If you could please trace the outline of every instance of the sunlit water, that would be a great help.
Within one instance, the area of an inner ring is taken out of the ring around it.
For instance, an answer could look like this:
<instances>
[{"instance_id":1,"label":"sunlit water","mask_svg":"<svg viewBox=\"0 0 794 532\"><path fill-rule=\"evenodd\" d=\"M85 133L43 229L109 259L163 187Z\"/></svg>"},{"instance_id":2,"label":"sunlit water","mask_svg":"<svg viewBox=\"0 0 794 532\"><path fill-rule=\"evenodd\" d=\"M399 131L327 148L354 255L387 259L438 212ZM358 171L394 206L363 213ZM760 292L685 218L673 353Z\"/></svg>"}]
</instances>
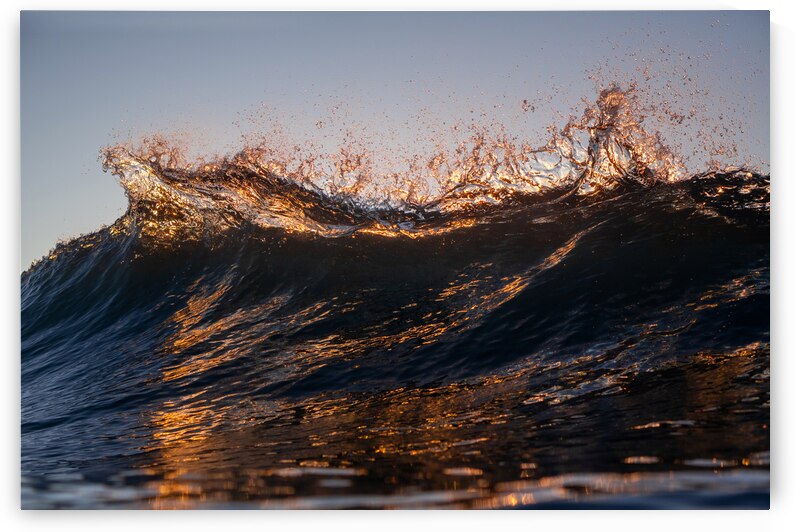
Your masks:
<instances>
[{"instance_id":1,"label":"sunlit water","mask_svg":"<svg viewBox=\"0 0 794 532\"><path fill-rule=\"evenodd\" d=\"M159 144L139 152L123 146L108 150L106 164L119 175L131 207L115 225L62 245L22 275L22 503L25 508L417 508L607 507L612 508L768 507L769 496L769 177L738 169L691 175L658 140L644 133L625 105L625 92L604 91L596 107L541 150L483 143L436 171L433 183L384 185L346 165L333 178L273 159L261 148L245 150L234 158L189 168Z\"/></svg>"}]
</instances>

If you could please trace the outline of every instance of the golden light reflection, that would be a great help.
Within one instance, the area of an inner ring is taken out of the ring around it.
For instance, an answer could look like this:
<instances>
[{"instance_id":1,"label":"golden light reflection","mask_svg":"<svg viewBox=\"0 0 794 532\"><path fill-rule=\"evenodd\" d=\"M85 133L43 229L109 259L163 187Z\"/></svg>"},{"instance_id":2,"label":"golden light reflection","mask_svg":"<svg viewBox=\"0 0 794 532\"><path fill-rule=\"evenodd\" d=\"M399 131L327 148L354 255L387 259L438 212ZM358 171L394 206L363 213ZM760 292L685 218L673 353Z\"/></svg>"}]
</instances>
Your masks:
<instances>
[{"instance_id":1,"label":"golden light reflection","mask_svg":"<svg viewBox=\"0 0 794 532\"><path fill-rule=\"evenodd\" d=\"M526 364L512 373L484 378L482 382L419 388L402 388L360 400L338 397L279 407L283 413L298 408L301 416L269 424L248 423L251 413L248 409L214 403L196 394L178 402L165 404L163 410L152 415L155 460L148 468L161 471L160 479L152 484L157 493L149 503L156 508L187 508L210 502L253 499L265 507L313 507L337 501L342 505L370 504L378 506L410 507L431 504L453 507L500 508L555 502L681 490L700 482L703 468L733 475L733 468L763 464L768 458L753 455L735 459L715 457L682 463L694 472L644 472L539 476L543 463L526 447L532 432L506 443L504 431L497 440L489 428L515 417L504 410L504 398L521 396L527 381L538 369ZM495 479L490 449L505 445L519 453L512 481ZM360 495L363 479L376 479L385 485L405 486L418 481L430 487L412 496L401 490L389 495ZM652 421L632 427L636 430L698 431L698 420L672 420ZM691 389L692 409L711 400L698 394L720 387L707 378ZM659 456L626 455L621 462L634 467L652 467L660 462ZM769 480L767 472L736 480L761 485ZM733 379L742 366L736 364L731 373L718 378ZM395 476L376 476L393 469Z\"/></svg>"},{"instance_id":2,"label":"golden light reflection","mask_svg":"<svg viewBox=\"0 0 794 532\"><path fill-rule=\"evenodd\" d=\"M319 493L317 503L338 493L357 493L366 480L390 487L419 485L450 495L444 504L483 507L506 507L645 490L639 476L585 478L540 476L544 464L531 447L537 425L527 418L518 434L510 428L523 407L545 402L542 412L590 392L615 386L621 375L606 375L594 380L586 368L604 355L589 353L549 362L531 355L502 371L467 382L417 388L402 387L375 395L318 396L309 401L295 400L267 406L264 401L242 401L232 386L183 394L150 414L151 440L145 450L154 457L147 467L159 473L150 505L160 508L185 508L208 502L254 500L270 506L312 504L301 495ZM366 326L363 334L349 335L338 332L292 344L289 350L274 351L271 359L281 378L290 380L337 357L350 357L376 349L388 349L406 342L433 342L454 328L463 329L523 291L537 273L561 263L586 232L575 235L532 269L517 275L495 275L491 264L475 264L437 291L429 291L425 302L409 302L411 313L421 309L421 322L407 323L398 333L384 334L378 324ZM216 316L231 281L221 280L208 289L196 291L207 282L201 278L189 291L195 291L171 319L175 328L164 349L174 362L163 369L163 382L174 382L202 374L223 363L252 355L245 347L266 336L272 326L287 331L297 324L319 323L339 304L355 310L357 301L321 301L286 317L274 317L272 310L284 306L284 300L273 299L256 308L240 309ZM694 413L698 405L715 403L709 392L725 388L764 345L753 344L727 353L699 355L711 373L693 378L685 399ZM625 429L637 431L702 431L697 414L689 418L645 419ZM493 450L505 445L518 450L507 483L491 461ZM534 375L552 371L566 375L566 386L530 387ZM627 466L652 466L663 461L658 457L633 451L617 459ZM422 504L427 500L399 493L404 499L381 500L381 505ZM737 363L712 368L708 362L713 356L727 356ZM747 457L737 459L719 458L722 469L742 466ZM723 402L732 409L749 397L737 396Z\"/></svg>"},{"instance_id":3,"label":"golden light reflection","mask_svg":"<svg viewBox=\"0 0 794 532\"><path fill-rule=\"evenodd\" d=\"M714 289L707 291L700 295L698 301L690 303L686 306L693 307L695 311L701 311L742 300L750 297L756 294L761 290L768 289L768 283L763 282L763 278L769 273L762 269L756 269L745 275L735 278L728 282Z\"/></svg>"}]
</instances>

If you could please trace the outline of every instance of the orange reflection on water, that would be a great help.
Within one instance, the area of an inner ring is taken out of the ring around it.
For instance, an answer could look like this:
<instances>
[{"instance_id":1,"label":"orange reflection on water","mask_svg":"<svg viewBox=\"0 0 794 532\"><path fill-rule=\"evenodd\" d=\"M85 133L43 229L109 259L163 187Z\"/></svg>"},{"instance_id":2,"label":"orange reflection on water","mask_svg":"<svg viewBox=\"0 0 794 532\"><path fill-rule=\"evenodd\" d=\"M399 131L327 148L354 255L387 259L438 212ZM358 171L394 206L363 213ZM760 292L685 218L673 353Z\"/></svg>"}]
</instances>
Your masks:
<instances>
[{"instance_id":1,"label":"orange reflection on water","mask_svg":"<svg viewBox=\"0 0 794 532\"><path fill-rule=\"evenodd\" d=\"M252 422L255 412L226 401L205 400L201 393L186 397L152 414L152 462L147 469L160 472L149 505L158 508L187 508L202 504L252 500L265 507L327 507L343 506L410 507L432 505L451 507L501 508L606 497L660 493L697 488L707 465L710 472L761 463L764 457L744 457L740 460L715 457L683 464L697 471L669 472L601 473L537 476L543 464L527 445L534 438L532 430L493 432L495 427L517 418L504 409L504 399L523 397L527 378L539 369L528 364L508 374L494 375L477 382L420 388L402 388L357 400L350 397L318 399L293 405L279 405L282 412L300 409L300 416L264 424ZM701 376L689 389L688 410L696 411L699 404L713 404L712 398L701 394L715 393L721 379L734 380L744 369L745 357L730 357L728 373ZM633 428L644 431L686 431L695 435L701 428L697 417L691 420L649 421ZM504 449L505 444L514 453L515 465L511 482L492 476L501 469L493 460L492 449ZM653 467L660 459L649 455L626 455L621 462L638 467ZM769 473L752 471L746 482L763 487ZM369 479L382 486L369 495ZM425 486L420 491L410 491L412 485Z\"/></svg>"},{"instance_id":2,"label":"orange reflection on water","mask_svg":"<svg viewBox=\"0 0 794 532\"><path fill-rule=\"evenodd\" d=\"M277 414L265 419L266 403L235 398L234 383L222 383L166 403L150 414L152 462L146 466L159 474L150 504L157 508L186 507L212 501L255 500L268 505L312 505L311 494L333 497L336 490L370 489L363 479L377 478L379 488L392 495L357 500L359 504L423 504L442 492L444 504L483 507L506 507L624 493L642 493L649 485L666 486L659 477L645 483L632 475L585 477L538 477L543 465L531 447L538 426L531 413L557 407L584 394L613 387L621 375L594 376L589 368L608 353L587 354L558 361L544 361L533 353L503 371L471 381L419 388L403 387L372 395L332 394L276 405ZM560 263L585 233L579 233L530 270L514 275L496 275L491 264L475 264L440 290L428 292L425 301L407 303L422 318L386 335L381 324L369 325L353 333L344 330L290 344L290 348L268 354L281 378L288 381L327 360L387 349L406 342L432 342L455 329L463 330L485 314L520 294L539 272ZM275 299L260 307L236 310L227 316L214 317L229 286L223 281L210 290L192 295L185 307L174 314L175 332L165 346L175 363L163 370L162 380L171 381L198 375L224 362L252 355L250 346L274 327L290 331L294 324L318 323L339 304L355 310L357 301L323 301L285 317L272 315L285 301ZM734 409L748 398L740 391L713 398L749 369L754 355L763 354L769 345L750 345L732 352L696 356L707 369L680 377L687 384L682 410L692 413L691 418L639 418L625 430L702 432L698 408L703 404ZM515 451L512 485L495 476L494 450L504 451L504 445ZM648 450L632 449L616 458L625 465L648 466L658 463ZM547 388L529 387L534 374L554 370L565 375L564 386L549 382ZM427 493L409 494L393 490L421 486ZM514 422L524 416L520 430L499 427ZM549 423L568 423L575 417L571 418L544 420ZM710 357L721 357L720 364L709 364ZM640 335L656 331L652 323ZM737 438L751 437L738 431Z\"/></svg>"},{"instance_id":3,"label":"orange reflection on water","mask_svg":"<svg viewBox=\"0 0 794 532\"><path fill-rule=\"evenodd\" d=\"M172 403L166 403L166 409L152 413L151 419L153 443L149 448L157 453L157 461L149 468L161 471L160 478L151 485L157 493L150 499L151 508L158 509L187 508L206 499L203 482L198 482L189 477L200 457L210 447L206 443L223 417L223 410L216 410L207 402L200 401L188 406L178 406Z\"/></svg>"},{"instance_id":4,"label":"orange reflection on water","mask_svg":"<svg viewBox=\"0 0 794 532\"><path fill-rule=\"evenodd\" d=\"M768 290L768 284L763 283L764 276L768 275L764 270L756 269L745 275L735 278L728 282L714 289L704 292L697 301L687 305L694 307L694 311L700 311L735 302L752 296L759 292L759 288Z\"/></svg>"},{"instance_id":5,"label":"orange reflection on water","mask_svg":"<svg viewBox=\"0 0 794 532\"><path fill-rule=\"evenodd\" d=\"M176 329L164 346L164 351L184 357L185 352L199 346L207 345L199 353L190 355L163 371L163 379L167 381L198 375L247 353L250 349L251 342L263 336L273 327L267 320L273 311L281 307L286 300L286 296L274 296L261 305L246 309L237 309L229 315L218 317L210 317L210 313L216 309L218 303L230 288L230 282L225 280L212 291L207 290L191 296L185 306L174 314L170 321L176 325ZM204 278L200 278L194 285L198 285ZM244 332L235 332L236 329Z\"/></svg>"}]
</instances>

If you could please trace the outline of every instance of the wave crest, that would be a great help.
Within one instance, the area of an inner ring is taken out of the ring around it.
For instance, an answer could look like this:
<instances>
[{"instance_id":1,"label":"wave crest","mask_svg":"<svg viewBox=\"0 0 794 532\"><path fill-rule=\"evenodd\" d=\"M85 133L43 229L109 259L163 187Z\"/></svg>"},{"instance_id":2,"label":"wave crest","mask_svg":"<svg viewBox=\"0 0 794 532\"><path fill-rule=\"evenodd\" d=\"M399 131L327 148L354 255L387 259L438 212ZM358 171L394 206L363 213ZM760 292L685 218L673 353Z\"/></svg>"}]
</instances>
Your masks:
<instances>
[{"instance_id":1,"label":"wave crest","mask_svg":"<svg viewBox=\"0 0 794 532\"><path fill-rule=\"evenodd\" d=\"M244 224L333 237L361 231L386 235L420 236L471 224L473 219L492 208L516 202L556 201L564 198L592 196L623 187L645 187L684 180L690 175L681 160L666 146L659 134L644 130L644 117L634 86L624 90L614 85L601 91L595 103L588 106L579 118L570 120L561 130L550 128L551 139L540 149L503 135L480 131L451 151L439 151L426 158L415 156L406 171L376 174L372 169L373 154L346 146L330 155L283 154L265 144L245 147L235 155L210 161L187 162L181 151L158 136L147 140L137 147L118 145L103 149L103 168L118 176L130 202L128 212L143 235L159 238L189 238Z\"/></svg>"}]
</instances>

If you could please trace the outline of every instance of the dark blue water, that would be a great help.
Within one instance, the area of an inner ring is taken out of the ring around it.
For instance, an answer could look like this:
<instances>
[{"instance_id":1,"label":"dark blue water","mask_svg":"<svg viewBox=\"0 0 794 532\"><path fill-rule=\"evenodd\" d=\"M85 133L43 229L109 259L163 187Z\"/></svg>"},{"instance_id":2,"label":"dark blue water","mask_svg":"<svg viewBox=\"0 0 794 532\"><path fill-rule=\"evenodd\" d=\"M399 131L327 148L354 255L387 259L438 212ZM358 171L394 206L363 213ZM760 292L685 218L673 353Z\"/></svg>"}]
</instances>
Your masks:
<instances>
[{"instance_id":1,"label":"dark blue water","mask_svg":"<svg viewBox=\"0 0 794 532\"><path fill-rule=\"evenodd\" d=\"M183 214L167 217L140 203L114 225L63 245L22 275L22 505L26 508L401 508L408 507L523 508L767 508L769 503L769 179L738 172L699 176L676 184L619 187L598 195L515 202L442 220L412 218L423 234L390 236L353 230L336 237L237 223L227 230L186 238ZM154 219L158 234L146 229Z\"/></svg>"}]
</instances>

